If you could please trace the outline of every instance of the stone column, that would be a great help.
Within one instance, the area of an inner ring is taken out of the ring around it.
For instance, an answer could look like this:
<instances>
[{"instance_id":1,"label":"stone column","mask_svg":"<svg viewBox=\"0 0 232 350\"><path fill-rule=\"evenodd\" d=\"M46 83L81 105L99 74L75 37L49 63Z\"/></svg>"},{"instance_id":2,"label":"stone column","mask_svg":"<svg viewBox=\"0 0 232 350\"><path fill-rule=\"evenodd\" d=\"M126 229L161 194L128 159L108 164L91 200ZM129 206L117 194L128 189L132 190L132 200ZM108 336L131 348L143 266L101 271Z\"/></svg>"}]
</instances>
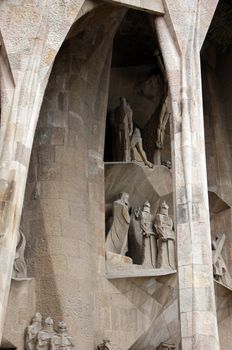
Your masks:
<instances>
[{"instance_id":1,"label":"stone column","mask_svg":"<svg viewBox=\"0 0 232 350\"><path fill-rule=\"evenodd\" d=\"M187 350L193 349L218 350L219 345L215 304L211 250L211 240L208 201L204 133L201 87L200 54L200 17L201 9L198 2L193 1L190 5L173 4L173 0L166 0L167 13L163 18L159 17L155 22L169 82L169 86L172 103L172 146L174 169L174 193L175 215L177 238L177 249L179 292L179 305L182 349ZM178 19L183 16L183 23Z\"/></svg>"},{"instance_id":2,"label":"stone column","mask_svg":"<svg viewBox=\"0 0 232 350\"><path fill-rule=\"evenodd\" d=\"M20 221L27 175L34 134L44 92L54 59L68 31L75 20L84 0L74 2L70 0L60 3L49 1L39 3L35 0L12 3L3 0L0 5L0 33L1 55L0 61L1 77L1 120L0 157L0 284L0 342L2 337L2 333L10 286L17 236L17 232Z\"/></svg>"}]
</instances>

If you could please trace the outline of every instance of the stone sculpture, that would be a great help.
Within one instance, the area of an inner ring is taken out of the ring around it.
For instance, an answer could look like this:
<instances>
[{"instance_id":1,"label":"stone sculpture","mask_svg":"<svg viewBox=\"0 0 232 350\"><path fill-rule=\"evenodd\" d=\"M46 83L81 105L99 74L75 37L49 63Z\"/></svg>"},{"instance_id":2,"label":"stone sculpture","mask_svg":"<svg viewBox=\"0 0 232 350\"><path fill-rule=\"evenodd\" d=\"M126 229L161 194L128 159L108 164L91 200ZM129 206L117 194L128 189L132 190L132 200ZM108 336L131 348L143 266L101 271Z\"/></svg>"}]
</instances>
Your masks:
<instances>
[{"instance_id":1,"label":"stone sculpture","mask_svg":"<svg viewBox=\"0 0 232 350\"><path fill-rule=\"evenodd\" d=\"M158 238L157 247L158 248L157 265L158 268L170 268L175 269L175 233L173 227L173 222L168 213L169 206L164 202L163 202L160 207L158 212L155 217L155 227Z\"/></svg>"},{"instance_id":2,"label":"stone sculpture","mask_svg":"<svg viewBox=\"0 0 232 350\"><path fill-rule=\"evenodd\" d=\"M156 240L156 235L154 231L154 227L153 222L154 222L154 218L150 211L150 204L148 201L144 203L143 208L141 211L140 218L140 225L141 231L143 238L143 258L142 265L147 268L156 268L157 247Z\"/></svg>"},{"instance_id":3,"label":"stone sculpture","mask_svg":"<svg viewBox=\"0 0 232 350\"><path fill-rule=\"evenodd\" d=\"M158 149L162 149L163 147L164 138L165 134L166 125L168 121L170 114L168 111L168 110L167 97L163 104L160 114L159 118L159 122L157 130L156 146Z\"/></svg>"},{"instance_id":4,"label":"stone sculpture","mask_svg":"<svg viewBox=\"0 0 232 350\"><path fill-rule=\"evenodd\" d=\"M54 339L55 332L53 326L53 319L50 317L49 317L45 319L45 323L43 328L42 330L38 332L37 339L36 350L55 350L54 343Z\"/></svg>"},{"instance_id":5,"label":"stone sculpture","mask_svg":"<svg viewBox=\"0 0 232 350\"><path fill-rule=\"evenodd\" d=\"M232 280L227 268L224 260L222 256L222 251L225 241L225 234L220 235L222 236L217 236L212 242L212 250L213 268L213 272L215 280L221 283L230 288L232 288Z\"/></svg>"},{"instance_id":6,"label":"stone sculpture","mask_svg":"<svg viewBox=\"0 0 232 350\"><path fill-rule=\"evenodd\" d=\"M72 342L72 337L68 335L66 323L64 321L60 321L62 322L59 322L58 329L57 333L54 335L53 339L54 349L57 350L68 350L72 348L74 346Z\"/></svg>"},{"instance_id":7,"label":"stone sculpture","mask_svg":"<svg viewBox=\"0 0 232 350\"><path fill-rule=\"evenodd\" d=\"M130 222L129 205L129 194L124 192L120 194L119 199L113 202L113 217L112 224L107 236L106 241L106 250L118 254L125 255L128 249L128 231Z\"/></svg>"},{"instance_id":8,"label":"stone sculpture","mask_svg":"<svg viewBox=\"0 0 232 350\"><path fill-rule=\"evenodd\" d=\"M131 160L139 164L142 164L147 166L151 168L153 167L153 164L147 160L147 157L145 151L143 150L143 146L141 134L140 130L137 128L135 128L133 134L131 138L130 144L131 152Z\"/></svg>"},{"instance_id":9,"label":"stone sculpture","mask_svg":"<svg viewBox=\"0 0 232 350\"><path fill-rule=\"evenodd\" d=\"M38 332L40 332L42 328L42 316L41 314L37 312L34 316L32 320L32 324L30 325L26 328L25 337L25 346L26 350L35 350L36 348L37 338Z\"/></svg>"},{"instance_id":10,"label":"stone sculpture","mask_svg":"<svg viewBox=\"0 0 232 350\"><path fill-rule=\"evenodd\" d=\"M19 229L18 234L17 244L16 249L15 258L13 267L12 278L19 279L23 279L27 278L27 269L24 257L24 255L26 244L26 240L24 235L21 229Z\"/></svg>"},{"instance_id":11,"label":"stone sculpture","mask_svg":"<svg viewBox=\"0 0 232 350\"><path fill-rule=\"evenodd\" d=\"M129 161L131 160L130 155L130 138L133 132L133 112L128 102L125 97L121 97L120 100L120 105L116 110L114 116L114 125L116 140L116 160L119 161Z\"/></svg>"},{"instance_id":12,"label":"stone sculpture","mask_svg":"<svg viewBox=\"0 0 232 350\"><path fill-rule=\"evenodd\" d=\"M44 322L44 327L42 327L42 317L40 313L36 313L32 320L32 324L26 328L25 337L25 349L28 350L69 350L73 347L72 338L68 335L66 323L63 321L59 322L57 333L53 327L53 320L51 317L47 317Z\"/></svg>"},{"instance_id":13,"label":"stone sculpture","mask_svg":"<svg viewBox=\"0 0 232 350\"><path fill-rule=\"evenodd\" d=\"M102 342L99 346L98 344L97 350L111 350L110 345L110 340L106 339L104 339L103 342L103 344Z\"/></svg>"},{"instance_id":14,"label":"stone sculpture","mask_svg":"<svg viewBox=\"0 0 232 350\"><path fill-rule=\"evenodd\" d=\"M161 343L157 349L158 350L172 350L176 349L176 346L174 344L170 344L166 343L162 342L164 343Z\"/></svg>"}]
</instances>

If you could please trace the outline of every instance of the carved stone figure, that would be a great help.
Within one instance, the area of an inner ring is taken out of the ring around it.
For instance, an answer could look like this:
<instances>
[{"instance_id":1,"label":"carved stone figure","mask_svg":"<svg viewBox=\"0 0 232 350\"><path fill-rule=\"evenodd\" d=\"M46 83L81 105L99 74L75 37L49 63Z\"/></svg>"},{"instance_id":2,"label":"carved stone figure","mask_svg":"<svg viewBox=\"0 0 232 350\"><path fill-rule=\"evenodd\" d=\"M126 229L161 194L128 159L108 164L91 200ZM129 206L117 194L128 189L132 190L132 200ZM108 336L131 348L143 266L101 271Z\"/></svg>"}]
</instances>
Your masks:
<instances>
[{"instance_id":1,"label":"carved stone figure","mask_svg":"<svg viewBox=\"0 0 232 350\"><path fill-rule=\"evenodd\" d=\"M50 317L49 317L45 319L45 323L43 328L42 330L38 332L37 341L36 350L55 350L53 338L54 338L54 334L55 334L53 326L53 319Z\"/></svg>"},{"instance_id":2,"label":"carved stone figure","mask_svg":"<svg viewBox=\"0 0 232 350\"><path fill-rule=\"evenodd\" d=\"M135 128L132 136L131 139L130 148L131 146L131 160L138 163L141 163L151 168L153 167L153 164L147 160L146 154L144 150L143 151L143 146L141 134L140 130L137 128Z\"/></svg>"},{"instance_id":3,"label":"carved stone figure","mask_svg":"<svg viewBox=\"0 0 232 350\"><path fill-rule=\"evenodd\" d=\"M158 212L155 218L155 227L158 237L158 247L157 268L171 268L175 269L175 235L173 227L173 222L168 213L169 206L164 202L163 202L160 207Z\"/></svg>"},{"instance_id":4,"label":"carved stone figure","mask_svg":"<svg viewBox=\"0 0 232 350\"><path fill-rule=\"evenodd\" d=\"M106 339L102 341L104 342L102 343L99 345L98 344L97 350L111 350L110 345L110 340Z\"/></svg>"},{"instance_id":5,"label":"carved stone figure","mask_svg":"<svg viewBox=\"0 0 232 350\"><path fill-rule=\"evenodd\" d=\"M128 249L128 231L130 222L129 205L129 194L124 192L120 194L119 199L113 202L113 217L112 224L106 239L106 250L118 254L125 255Z\"/></svg>"},{"instance_id":6,"label":"carved stone figure","mask_svg":"<svg viewBox=\"0 0 232 350\"><path fill-rule=\"evenodd\" d=\"M133 112L128 102L125 97L121 97L120 100L120 105L116 110L114 116L114 124L116 139L116 160L119 161L129 161L131 160L130 155L130 138L133 132Z\"/></svg>"},{"instance_id":7,"label":"carved stone figure","mask_svg":"<svg viewBox=\"0 0 232 350\"><path fill-rule=\"evenodd\" d=\"M143 238L143 260L142 265L147 268L156 268L157 247L156 240L156 235L154 231L154 225L153 227L154 217L150 211L150 204L148 201L144 203L143 208L140 215L140 225Z\"/></svg>"},{"instance_id":8,"label":"carved stone figure","mask_svg":"<svg viewBox=\"0 0 232 350\"><path fill-rule=\"evenodd\" d=\"M138 207L132 209L131 219L128 234L128 242L129 240L128 249L128 256L132 258L134 264L136 264L141 265L143 261L144 256L143 241L143 236L141 232L141 226L140 221L142 208Z\"/></svg>"},{"instance_id":9,"label":"carved stone figure","mask_svg":"<svg viewBox=\"0 0 232 350\"><path fill-rule=\"evenodd\" d=\"M74 346L72 342L72 337L68 335L66 323L64 321L60 321L58 327L58 332L54 335L53 340L54 349L57 350L68 350L72 348Z\"/></svg>"},{"instance_id":10,"label":"carved stone figure","mask_svg":"<svg viewBox=\"0 0 232 350\"><path fill-rule=\"evenodd\" d=\"M13 267L12 278L22 279L27 278L27 270L25 261L24 256L25 249L26 245L26 240L24 235L21 229L19 229L18 234L17 244L16 249L15 258Z\"/></svg>"},{"instance_id":11,"label":"carved stone figure","mask_svg":"<svg viewBox=\"0 0 232 350\"><path fill-rule=\"evenodd\" d=\"M30 325L26 328L25 337L25 346L26 350L34 350L36 349L37 337L38 332L41 331L42 327L42 316L41 314L37 312L33 317L31 325Z\"/></svg>"},{"instance_id":12,"label":"carved stone figure","mask_svg":"<svg viewBox=\"0 0 232 350\"><path fill-rule=\"evenodd\" d=\"M213 269L214 279L221 283L230 288L232 288L232 280L227 268L224 260L221 254L224 245L225 239L225 234L221 234L223 235L216 237L214 241L212 241L212 249Z\"/></svg>"},{"instance_id":13,"label":"carved stone figure","mask_svg":"<svg viewBox=\"0 0 232 350\"><path fill-rule=\"evenodd\" d=\"M176 346L174 344L162 343L161 343L157 349L158 350L172 350L176 349Z\"/></svg>"}]
</instances>

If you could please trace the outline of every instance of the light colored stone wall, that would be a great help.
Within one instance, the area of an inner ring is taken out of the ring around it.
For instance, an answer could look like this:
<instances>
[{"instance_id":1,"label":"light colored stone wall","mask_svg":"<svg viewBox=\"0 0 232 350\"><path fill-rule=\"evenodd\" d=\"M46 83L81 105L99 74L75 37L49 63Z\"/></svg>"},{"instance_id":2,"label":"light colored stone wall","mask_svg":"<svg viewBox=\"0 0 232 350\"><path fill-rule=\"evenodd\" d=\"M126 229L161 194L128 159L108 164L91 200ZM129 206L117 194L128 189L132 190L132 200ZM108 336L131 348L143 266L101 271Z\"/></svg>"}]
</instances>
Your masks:
<instances>
[{"instance_id":1,"label":"light colored stone wall","mask_svg":"<svg viewBox=\"0 0 232 350\"><path fill-rule=\"evenodd\" d=\"M207 167L209 188L213 191L230 206L232 205L232 170L231 165L232 149L231 134L232 136L231 119L231 100L229 91L232 89L230 75L231 77L231 53L227 53L216 57L216 53L211 49L211 56L214 52L213 66L211 61L205 62L203 57L203 71L202 76L204 89L203 90L205 119L206 143L206 149ZM220 345L222 350L227 349L232 340L230 329L232 320L231 301L231 291L226 291L224 287L216 286L217 306L217 312L219 329ZM229 208L211 216L211 231L213 239L218 234L225 233L226 239L222 254L231 275L232 272L232 255L231 251L232 245L232 240L231 236L232 228L232 210Z\"/></svg>"},{"instance_id":2,"label":"light colored stone wall","mask_svg":"<svg viewBox=\"0 0 232 350\"><path fill-rule=\"evenodd\" d=\"M147 331L163 309L167 310L176 299L176 278L149 278L125 280L107 280L105 276L105 219L104 166L103 160L106 111L107 107L112 41L112 36L125 12L120 9L113 14L109 6L97 12L97 20L92 13L89 22L82 23L76 37L65 42L57 57L45 95L34 142L27 184L22 221L28 243L26 257L30 275L34 277L36 282L36 309L45 316L50 315L57 321L64 318L67 323L77 349L92 349L106 337L111 338L113 349L124 350L129 347ZM156 340L155 346L161 341L170 340L178 342L180 335L178 329L178 311L175 307L173 314L166 313L164 332ZM108 19L101 23L107 14ZM93 27L89 28L89 23L93 23ZM169 182L166 187L171 187Z\"/></svg>"}]
</instances>

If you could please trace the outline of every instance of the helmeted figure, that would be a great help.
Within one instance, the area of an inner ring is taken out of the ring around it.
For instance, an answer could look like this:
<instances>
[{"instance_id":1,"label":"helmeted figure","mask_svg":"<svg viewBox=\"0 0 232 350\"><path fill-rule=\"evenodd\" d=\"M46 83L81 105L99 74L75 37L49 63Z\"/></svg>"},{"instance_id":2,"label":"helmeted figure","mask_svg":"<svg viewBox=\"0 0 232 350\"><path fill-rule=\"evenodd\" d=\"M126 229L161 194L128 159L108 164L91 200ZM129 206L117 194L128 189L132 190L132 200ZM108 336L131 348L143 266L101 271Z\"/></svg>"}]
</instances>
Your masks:
<instances>
[{"instance_id":1,"label":"helmeted figure","mask_svg":"<svg viewBox=\"0 0 232 350\"><path fill-rule=\"evenodd\" d=\"M53 327L53 319L49 317L45 319L45 324L43 328L38 334L37 341L36 350L55 350L53 339L55 333Z\"/></svg>"},{"instance_id":2,"label":"helmeted figure","mask_svg":"<svg viewBox=\"0 0 232 350\"><path fill-rule=\"evenodd\" d=\"M32 324L30 325L26 328L25 337L25 349L28 350L34 350L36 349L37 337L38 332L41 331L42 327L42 316L41 314L37 312L34 316L32 320Z\"/></svg>"},{"instance_id":3,"label":"helmeted figure","mask_svg":"<svg viewBox=\"0 0 232 350\"><path fill-rule=\"evenodd\" d=\"M169 206L164 202L163 202L160 207L158 212L155 217L155 226L158 237L158 247L157 268L170 268L175 269L175 233L173 227L173 222L171 218L168 213Z\"/></svg>"},{"instance_id":4,"label":"helmeted figure","mask_svg":"<svg viewBox=\"0 0 232 350\"><path fill-rule=\"evenodd\" d=\"M74 346L72 342L72 337L68 335L66 323L64 321L60 321L58 327L58 332L54 335L53 340L53 345L55 350L69 350Z\"/></svg>"},{"instance_id":5,"label":"helmeted figure","mask_svg":"<svg viewBox=\"0 0 232 350\"><path fill-rule=\"evenodd\" d=\"M119 199L113 202L113 217L112 224L107 236L106 241L106 250L118 254L125 255L128 249L128 231L130 222L129 205L129 194L124 192L120 194Z\"/></svg>"},{"instance_id":6,"label":"helmeted figure","mask_svg":"<svg viewBox=\"0 0 232 350\"><path fill-rule=\"evenodd\" d=\"M143 258L142 265L147 268L156 268L157 247L156 240L156 235L155 233L153 224L154 220L154 216L151 214L150 209L150 204L147 200L143 206L140 216L140 225L141 231L143 238Z\"/></svg>"},{"instance_id":7,"label":"helmeted figure","mask_svg":"<svg viewBox=\"0 0 232 350\"><path fill-rule=\"evenodd\" d=\"M120 100L120 105L116 110L114 116L114 123L115 135L116 139L115 146L116 159L114 160L121 161L129 161L131 160L130 155L130 138L133 132L133 112L128 102L125 97L121 97Z\"/></svg>"}]
</instances>

